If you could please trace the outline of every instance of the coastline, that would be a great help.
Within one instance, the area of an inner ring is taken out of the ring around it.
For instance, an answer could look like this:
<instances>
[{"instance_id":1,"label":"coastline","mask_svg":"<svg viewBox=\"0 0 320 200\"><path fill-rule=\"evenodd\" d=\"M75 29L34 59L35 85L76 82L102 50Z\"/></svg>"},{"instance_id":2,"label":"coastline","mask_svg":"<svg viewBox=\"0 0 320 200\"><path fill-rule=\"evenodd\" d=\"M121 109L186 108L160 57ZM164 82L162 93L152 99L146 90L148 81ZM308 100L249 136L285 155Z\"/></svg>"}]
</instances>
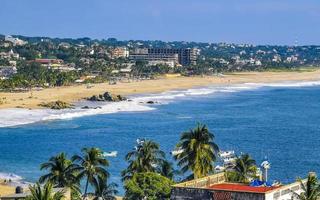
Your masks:
<instances>
[{"instance_id":1,"label":"coastline","mask_svg":"<svg viewBox=\"0 0 320 200\"><path fill-rule=\"evenodd\" d=\"M30 92L18 93L0 93L0 99L4 99L4 103L0 105L0 111L3 109L19 108L34 109L41 108L37 105L44 102L48 102L60 100L70 103L74 103L83 100L84 98L103 93L107 91L125 96L138 94L159 93L172 90L211 86L227 85L231 85L245 83L270 83L288 81L313 81L320 80L320 70L313 70L315 71L295 72L246 72L226 74L222 76L188 77L162 78L154 80L146 80L127 83L120 82L115 85L110 85L107 83L94 84L89 88L85 85L68 86L44 89L39 91L32 91L32 98L30 98Z\"/></svg>"},{"instance_id":2,"label":"coastline","mask_svg":"<svg viewBox=\"0 0 320 200\"><path fill-rule=\"evenodd\" d=\"M76 117L89 116L87 115L105 114L118 112L137 111L148 111L148 109L156 108L156 106L150 105L145 103L146 101L151 100L156 102L160 105L168 102L175 101L175 99L183 98L193 96L192 98L197 98L201 95L208 95L206 94L237 92L245 90L253 90L265 87L299 87L320 86L320 79L313 75L315 79L312 79L308 76L301 80L301 76L288 80L278 81L242 82L229 84L225 83L219 84L213 84L196 86L190 89L182 89L153 93L140 94L129 96L132 101L118 102L90 102L95 106L100 103L101 109L88 109L62 110L58 111L47 109L34 109L30 110L26 109L17 109L7 112L8 109L0 110L0 113L4 116L0 123L0 129L2 128L1 123L7 119L5 118L11 115L12 119L7 121L9 122L7 127L12 126L34 123L50 120L70 119ZM9 193L14 187L6 184L3 189L6 189ZM233 76L243 76L243 74L233 74ZM23 121L23 120L32 118L30 121ZM9 124L15 121L15 119L17 124ZM77 107L82 106L78 104Z\"/></svg>"}]
</instances>

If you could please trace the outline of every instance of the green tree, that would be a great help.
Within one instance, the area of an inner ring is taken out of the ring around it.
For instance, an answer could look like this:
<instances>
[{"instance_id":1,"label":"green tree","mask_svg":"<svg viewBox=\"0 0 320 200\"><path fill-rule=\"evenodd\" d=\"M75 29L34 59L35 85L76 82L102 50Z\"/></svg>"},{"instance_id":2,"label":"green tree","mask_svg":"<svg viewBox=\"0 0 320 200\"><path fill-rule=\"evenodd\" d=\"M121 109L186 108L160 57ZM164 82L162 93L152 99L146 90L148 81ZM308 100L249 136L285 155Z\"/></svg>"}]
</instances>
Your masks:
<instances>
[{"instance_id":1,"label":"green tree","mask_svg":"<svg viewBox=\"0 0 320 200\"><path fill-rule=\"evenodd\" d=\"M53 187L67 187L71 189L72 196L76 199L76 196L80 196L80 191L79 182L77 179L76 173L74 169L74 166L71 160L68 159L65 153L61 153L56 156L51 157L48 162L41 164L40 169L49 171L48 173L40 177L39 181L40 183L51 182L53 185Z\"/></svg>"},{"instance_id":2,"label":"green tree","mask_svg":"<svg viewBox=\"0 0 320 200\"><path fill-rule=\"evenodd\" d=\"M293 196L300 200L318 200L320 197L320 188L317 177L316 176L314 173L310 173L308 176L306 183L302 183L304 182L300 179L298 180L300 183L300 187L302 188L303 192L299 194L295 192L293 192Z\"/></svg>"},{"instance_id":3,"label":"green tree","mask_svg":"<svg viewBox=\"0 0 320 200\"><path fill-rule=\"evenodd\" d=\"M68 187L71 185L69 184L74 184L77 180L74 172L73 171L73 165L71 160L67 159L67 157L65 153L61 153L56 156L51 157L48 162L41 164L40 169L43 170L47 170L50 172L40 177L39 181L40 183L51 182L54 186L55 187Z\"/></svg>"},{"instance_id":4,"label":"green tree","mask_svg":"<svg viewBox=\"0 0 320 200\"><path fill-rule=\"evenodd\" d=\"M86 178L86 182L84 194L83 199L84 197L84 200L87 195L88 187L89 183L93 185L95 180L95 179L99 178L106 179L109 177L109 174L105 167L109 167L109 162L103 157L103 153L99 148L95 148L91 147L93 148L83 148L82 151L83 155L75 155L72 157L72 161L76 162L76 166L74 169L78 171L78 178L79 180L85 178Z\"/></svg>"},{"instance_id":5,"label":"green tree","mask_svg":"<svg viewBox=\"0 0 320 200\"><path fill-rule=\"evenodd\" d=\"M27 196L26 199L27 200L60 200L64 199L64 191L60 191L56 192L53 191L53 187L52 183L48 182L42 187L40 184L41 183L37 183L33 186L30 185L29 188L31 195Z\"/></svg>"},{"instance_id":6,"label":"green tree","mask_svg":"<svg viewBox=\"0 0 320 200\"><path fill-rule=\"evenodd\" d=\"M116 199L115 196L118 192L116 188L118 187L118 185L114 183L112 183L108 184L107 179L104 179L100 177L98 177L94 179L93 184L95 191L93 195L95 196L94 200L100 200L98 199L107 200L114 200Z\"/></svg>"},{"instance_id":7,"label":"green tree","mask_svg":"<svg viewBox=\"0 0 320 200\"><path fill-rule=\"evenodd\" d=\"M130 163L129 164L127 168L122 173L123 181L132 177L134 173L151 172L157 172L162 163L165 157L165 156L164 152L160 150L159 144L150 140L147 140L138 145L134 150L130 152L126 155L125 160Z\"/></svg>"},{"instance_id":8,"label":"green tree","mask_svg":"<svg viewBox=\"0 0 320 200\"><path fill-rule=\"evenodd\" d=\"M217 145L214 141L214 135L209 130L206 125L197 124L197 127L186 132L183 132L181 136L180 141L177 145L177 148L182 150L182 152L174 156L175 159L178 160L178 164L181 168L181 172L185 173L191 169L192 173L188 178L200 178L205 176L214 171L214 161L216 160L216 156L219 149Z\"/></svg>"},{"instance_id":9,"label":"green tree","mask_svg":"<svg viewBox=\"0 0 320 200\"><path fill-rule=\"evenodd\" d=\"M124 186L125 190L126 190L124 199L127 200L133 200L131 199L140 200L163 200L168 199L170 198L171 186L174 183L169 179L156 173L150 172L146 172L148 173L135 173L132 178L133 179L127 180L125 181Z\"/></svg>"},{"instance_id":10,"label":"green tree","mask_svg":"<svg viewBox=\"0 0 320 200\"><path fill-rule=\"evenodd\" d=\"M160 171L159 171L161 175L170 179L171 180L173 180L175 175L175 174L179 173L173 168L172 163L166 160L164 160L161 165L160 167Z\"/></svg>"},{"instance_id":11,"label":"green tree","mask_svg":"<svg viewBox=\"0 0 320 200\"><path fill-rule=\"evenodd\" d=\"M256 177L256 173L257 169L255 160L251 158L249 154L244 154L242 155L236 159L234 166L231 167L231 171L228 171L227 173L227 177L229 181L239 182L243 183L247 183L251 181L250 180Z\"/></svg>"}]
</instances>

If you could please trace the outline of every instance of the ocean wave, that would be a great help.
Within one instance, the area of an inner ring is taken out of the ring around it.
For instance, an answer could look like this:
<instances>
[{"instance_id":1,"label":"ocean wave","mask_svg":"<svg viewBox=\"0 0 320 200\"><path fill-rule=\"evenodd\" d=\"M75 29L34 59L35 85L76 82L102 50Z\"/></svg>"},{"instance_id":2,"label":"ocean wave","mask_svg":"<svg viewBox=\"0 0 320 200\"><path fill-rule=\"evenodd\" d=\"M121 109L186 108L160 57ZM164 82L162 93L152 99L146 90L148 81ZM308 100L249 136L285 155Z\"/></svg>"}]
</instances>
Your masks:
<instances>
[{"instance_id":1,"label":"ocean wave","mask_svg":"<svg viewBox=\"0 0 320 200\"><path fill-rule=\"evenodd\" d=\"M6 127L23 125L42 121L59 120L64 120L87 116L103 114L108 114L120 112L136 112L149 111L155 108L142 104L141 104L136 101L124 101L122 102L105 103L101 103L93 104L92 102L88 102L88 104L92 104L96 108L86 109L82 109L80 104L74 109L59 110L43 109L17 109L19 108L11 109L6 109L0 110L1 116L0 127Z\"/></svg>"},{"instance_id":2,"label":"ocean wave","mask_svg":"<svg viewBox=\"0 0 320 200\"><path fill-rule=\"evenodd\" d=\"M21 181L23 178L21 176L11 173L6 173L0 172L0 179L3 180L19 181Z\"/></svg>"},{"instance_id":3,"label":"ocean wave","mask_svg":"<svg viewBox=\"0 0 320 200\"><path fill-rule=\"evenodd\" d=\"M251 87L282 87L286 88L295 87L307 87L318 86L320 85L320 81L311 81L299 82L295 82L289 81L291 82L287 82L269 83L245 83L245 85L247 85Z\"/></svg>"},{"instance_id":4,"label":"ocean wave","mask_svg":"<svg viewBox=\"0 0 320 200\"><path fill-rule=\"evenodd\" d=\"M130 101L115 102L109 103L102 103L82 102L78 103L77 108L70 110L31 109L4 109L0 110L1 119L0 122L0 127L8 127L28 124L42 121L57 120L66 120L80 117L103 114L108 114L122 112L144 112L156 109L156 107L149 104L147 102L151 101L157 104L167 104L177 99L196 96L209 95L216 93L228 93L239 92L247 90L253 90L265 87L307 87L320 85L320 81L312 81L308 82L292 82L270 83L249 83L220 86L213 86L183 90L177 90L169 91L157 94L151 94L132 97ZM90 105L90 107L96 107L96 109L82 109L80 108L85 105Z\"/></svg>"},{"instance_id":5,"label":"ocean wave","mask_svg":"<svg viewBox=\"0 0 320 200\"><path fill-rule=\"evenodd\" d=\"M15 187L19 186L22 187L26 188L30 185L33 184L35 184L30 182L24 181L23 177L20 176L13 173L8 173L0 172L0 179L4 181L5 180L8 185Z\"/></svg>"}]
</instances>

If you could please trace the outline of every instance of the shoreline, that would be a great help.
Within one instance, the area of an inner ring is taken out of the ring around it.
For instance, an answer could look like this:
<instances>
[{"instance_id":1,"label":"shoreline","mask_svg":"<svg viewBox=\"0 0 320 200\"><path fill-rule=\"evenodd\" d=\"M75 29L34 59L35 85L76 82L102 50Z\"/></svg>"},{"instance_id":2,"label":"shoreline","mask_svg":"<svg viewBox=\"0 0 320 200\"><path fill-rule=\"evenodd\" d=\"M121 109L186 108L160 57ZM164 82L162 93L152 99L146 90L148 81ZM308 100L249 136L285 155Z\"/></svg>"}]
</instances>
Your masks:
<instances>
[{"instance_id":1,"label":"shoreline","mask_svg":"<svg viewBox=\"0 0 320 200\"><path fill-rule=\"evenodd\" d=\"M32 98L30 98L30 92L20 92L16 93L0 92L0 99L3 99L4 103L0 105L0 110L14 108L36 109L43 108L38 106L40 103L61 100L70 103L75 103L93 95L101 94L107 91L115 94L119 94L124 96L141 94L158 93L174 90L192 89L191 88L212 86L231 85L246 83L270 83L290 81L299 81L303 82L308 81L315 81L320 80L320 70L313 70L315 71L299 72L244 72L227 74L222 76L188 77L162 78L151 80L145 80L126 83L121 82L114 85L110 85L107 83L91 84L92 87L87 88L87 85L82 85L68 86L44 89L39 91L32 91Z\"/></svg>"}]
</instances>

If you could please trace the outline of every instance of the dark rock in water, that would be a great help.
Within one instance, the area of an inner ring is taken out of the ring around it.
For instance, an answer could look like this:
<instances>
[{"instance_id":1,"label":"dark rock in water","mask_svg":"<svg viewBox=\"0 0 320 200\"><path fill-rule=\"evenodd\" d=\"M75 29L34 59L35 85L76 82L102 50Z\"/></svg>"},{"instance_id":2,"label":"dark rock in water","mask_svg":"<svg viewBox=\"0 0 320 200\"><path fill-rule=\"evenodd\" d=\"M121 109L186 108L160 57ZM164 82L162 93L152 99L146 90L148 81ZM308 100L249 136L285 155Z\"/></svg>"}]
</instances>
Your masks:
<instances>
[{"instance_id":1,"label":"dark rock in water","mask_svg":"<svg viewBox=\"0 0 320 200\"><path fill-rule=\"evenodd\" d=\"M128 99L126 97L119 95L117 95L118 100L121 101L126 101Z\"/></svg>"},{"instance_id":2,"label":"dark rock in water","mask_svg":"<svg viewBox=\"0 0 320 200\"><path fill-rule=\"evenodd\" d=\"M88 98L88 100L93 101L98 101L98 97L95 95L91 96L93 97Z\"/></svg>"},{"instance_id":3,"label":"dark rock in water","mask_svg":"<svg viewBox=\"0 0 320 200\"><path fill-rule=\"evenodd\" d=\"M51 102L47 103L43 103L39 104L39 106L48 108L57 110L64 109L69 109L73 108L74 105L70 104L69 103L58 100L58 101Z\"/></svg>"},{"instance_id":4,"label":"dark rock in water","mask_svg":"<svg viewBox=\"0 0 320 200\"><path fill-rule=\"evenodd\" d=\"M112 95L108 92L105 92L103 95L104 100L107 101L115 101L115 100Z\"/></svg>"},{"instance_id":5,"label":"dark rock in water","mask_svg":"<svg viewBox=\"0 0 320 200\"><path fill-rule=\"evenodd\" d=\"M114 95L108 92L103 93L105 94L93 95L92 97L88 98L87 99L87 100L92 101L103 101L114 102L123 101L127 100L127 98L123 96L119 95Z\"/></svg>"},{"instance_id":6,"label":"dark rock in water","mask_svg":"<svg viewBox=\"0 0 320 200\"><path fill-rule=\"evenodd\" d=\"M81 109L90 109L90 107L88 106L85 106L81 107Z\"/></svg>"},{"instance_id":7,"label":"dark rock in water","mask_svg":"<svg viewBox=\"0 0 320 200\"><path fill-rule=\"evenodd\" d=\"M145 103L150 104L154 104L156 102L152 101L148 101Z\"/></svg>"}]
</instances>

